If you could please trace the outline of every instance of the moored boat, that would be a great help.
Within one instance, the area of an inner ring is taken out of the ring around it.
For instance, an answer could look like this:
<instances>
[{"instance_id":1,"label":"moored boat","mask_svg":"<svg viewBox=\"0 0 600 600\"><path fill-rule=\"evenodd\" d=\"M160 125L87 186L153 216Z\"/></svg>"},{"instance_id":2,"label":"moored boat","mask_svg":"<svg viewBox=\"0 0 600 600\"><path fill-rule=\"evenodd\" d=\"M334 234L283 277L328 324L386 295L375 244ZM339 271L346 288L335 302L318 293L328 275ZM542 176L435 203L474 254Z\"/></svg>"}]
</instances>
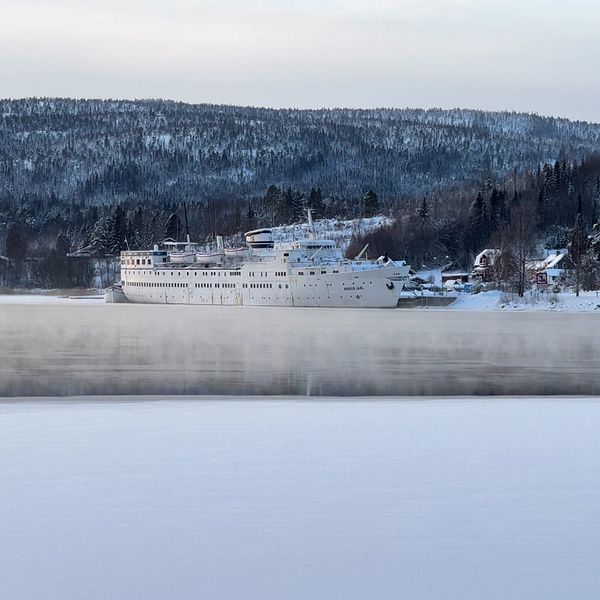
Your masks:
<instances>
[{"instance_id":1,"label":"moored boat","mask_svg":"<svg viewBox=\"0 0 600 600\"><path fill-rule=\"evenodd\" d=\"M377 308L382 307L396 307L410 268L404 261L395 261L384 255L375 260L363 259L366 249L353 259L346 258L333 240L317 239L313 230L309 238L275 245L271 229L258 229L245 233L246 248L224 249L221 236L216 236L214 248L196 249L194 264L179 264L169 258L174 254L167 249L180 245L172 241L162 249L157 245L151 250L121 252L121 284L124 293L129 302L219 305L228 305Z\"/></svg>"},{"instance_id":2,"label":"moored boat","mask_svg":"<svg viewBox=\"0 0 600 600\"><path fill-rule=\"evenodd\" d=\"M104 299L105 303L124 303L129 302L120 284L114 284L104 289Z\"/></svg>"}]
</instances>

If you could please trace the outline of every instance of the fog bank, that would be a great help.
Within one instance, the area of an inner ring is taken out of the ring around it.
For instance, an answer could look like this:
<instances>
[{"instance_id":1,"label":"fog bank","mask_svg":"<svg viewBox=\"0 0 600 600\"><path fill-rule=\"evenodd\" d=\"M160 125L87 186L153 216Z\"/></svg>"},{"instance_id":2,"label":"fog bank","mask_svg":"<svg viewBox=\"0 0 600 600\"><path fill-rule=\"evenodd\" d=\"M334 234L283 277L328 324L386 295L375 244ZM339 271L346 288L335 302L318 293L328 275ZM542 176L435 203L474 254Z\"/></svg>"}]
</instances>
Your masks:
<instances>
[{"instance_id":1,"label":"fog bank","mask_svg":"<svg viewBox=\"0 0 600 600\"><path fill-rule=\"evenodd\" d=\"M427 311L174 306L65 304L61 305L3 305L0 311L0 396L50 396L112 394L340 395L589 394L600 394L600 345L597 341L599 319L597 314L572 314Z\"/></svg>"}]
</instances>

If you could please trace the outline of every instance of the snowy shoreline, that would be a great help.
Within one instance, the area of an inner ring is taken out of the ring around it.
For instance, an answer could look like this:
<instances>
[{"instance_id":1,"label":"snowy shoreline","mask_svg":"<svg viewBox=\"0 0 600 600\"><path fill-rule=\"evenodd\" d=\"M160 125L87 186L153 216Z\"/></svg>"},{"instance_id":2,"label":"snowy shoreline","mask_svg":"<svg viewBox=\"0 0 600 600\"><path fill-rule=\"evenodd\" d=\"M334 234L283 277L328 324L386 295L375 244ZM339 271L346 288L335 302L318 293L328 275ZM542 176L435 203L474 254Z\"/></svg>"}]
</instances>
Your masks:
<instances>
[{"instance_id":1,"label":"snowy shoreline","mask_svg":"<svg viewBox=\"0 0 600 600\"><path fill-rule=\"evenodd\" d=\"M548 394L544 395L534 394L502 394L485 396L473 395L440 395L406 396L392 395L370 396L361 395L353 396L311 396L295 394L283 395L279 394L267 395L183 394L179 395L167 394L126 394L122 395L78 394L71 396L0 396L0 406L14 404L71 404L102 405L106 404L173 403L191 402L198 403L226 402L231 403L245 402L250 403L279 403L306 404L335 403L343 404L366 403L418 403L422 402L447 403L493 402L497 403L518 401L539 402L587 401L597 403L600 399L600 394Z\"/></svg>"},{"instance_id":2,"label":"snowy shoreline","mask_svg":"<svg viewBox=\"0 0 600 600\"><path fill-rule=\"evenodd\" d=\"M461 293L453 303L447 307L451 310L480 311L508 311L512 312L535 311L574 313L575 312L600 312L600 295L598 291L582 292L577 297L574 292L546 293L542 294L529 292L522 298L499 291L495 290L474 294Z\"/></svg>"},{"instance_id":3,"label":"snowy shoreline","mask_svg":"<svg viewBox=\"0 0 600 600\"><path fill-rule=\"evenodd\" d=\"M581 292L578 298L573 292L565 292L554 294L537 294L527 293L523 299L495 290L475 294L459 293L453 303L446 307L404 308L399 310L433 310L509 312L537 311L567 313L582 312L600 312L600 293L595 291L589 292ZM8 293L0 294L0 305L42 305L46 304L57 305L83 305L96 306L104 303L103 298L99 291L75 294L72 290L66 291L56 290L44 293L37 291L30 293L23 293L20 289L19 293ZM422 296L419 292L414 293L406 292L403 297L417 299ZM431 293L425 293L424 296L431 296Z\"/></svg>"}]
</instances>

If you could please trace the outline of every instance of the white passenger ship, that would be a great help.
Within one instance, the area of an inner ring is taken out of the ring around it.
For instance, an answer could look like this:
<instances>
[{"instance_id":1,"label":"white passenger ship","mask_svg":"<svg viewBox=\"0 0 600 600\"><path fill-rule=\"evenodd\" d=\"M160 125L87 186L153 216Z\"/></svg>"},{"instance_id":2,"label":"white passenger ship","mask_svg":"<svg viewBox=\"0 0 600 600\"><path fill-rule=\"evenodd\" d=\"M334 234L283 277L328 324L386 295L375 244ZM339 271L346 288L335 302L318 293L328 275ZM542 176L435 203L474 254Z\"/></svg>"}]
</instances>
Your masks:
<instances>
[{"instance_id":1,"label":"white passenger ship","mask_svg":"<svg viewBox=\"0 0 600 600\"><path fill-rule=\"evenodd\" d=\"M121 285L107 289L106 302L166 303L173 304L291 306L314 307L396 307L404 284L408 278L409 268L404 261L397 262L383 256L376 260L364 260L360 255L354 260L345 259L334 241L314 239L314 233L307 239L275 245L271 229L258 229L245 234L246 247L232 249L224 248L219 237L217 248L206 251L195 244L171 242L163 248L156 246L151 251L121 251Z\"/></svg>"}]
</instances>

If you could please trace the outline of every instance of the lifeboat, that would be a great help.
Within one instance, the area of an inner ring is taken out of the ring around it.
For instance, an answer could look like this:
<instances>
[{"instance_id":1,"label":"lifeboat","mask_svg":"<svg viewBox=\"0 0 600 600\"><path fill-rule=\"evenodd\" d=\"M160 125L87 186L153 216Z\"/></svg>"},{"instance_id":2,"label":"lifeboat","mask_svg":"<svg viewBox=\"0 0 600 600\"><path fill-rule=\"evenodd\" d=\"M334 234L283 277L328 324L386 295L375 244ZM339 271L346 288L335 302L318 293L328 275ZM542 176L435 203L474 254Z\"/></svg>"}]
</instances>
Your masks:
<instances>
[{"instance_id":1,"label":"lifeboat","mask_svg":"<svg viewBox=\"0 0 600 600\"><path fill-rule=\"evenodd\" d=\"M223 258L223 254L220 250L215 252L196 252L196 262L200 264L207 265L217 265L222 263Z\"/></svg>"},{"instance_id":2,"label":"lifeboat","mask_svg":"<svg viewBox=\"0 0 600 600\"><path fill-rule=\"evenodd\" d=\"M196 262L196 252L189 250L183 250L181 251L173 251L168 254L171 263L184 264L192 264Z\"/></svg>"},{"instance_id":3,"label":"lifeboat","mask_svg":"<svg viewBox=\"0 0 600 600\"><path fill-rule=\"evenodd\" d=\"M240 247L236 248L224 248L225 257L235 259L242 259L247 257L249 253L248 248L244 247Z\"/></svg>"}]
</instances>

